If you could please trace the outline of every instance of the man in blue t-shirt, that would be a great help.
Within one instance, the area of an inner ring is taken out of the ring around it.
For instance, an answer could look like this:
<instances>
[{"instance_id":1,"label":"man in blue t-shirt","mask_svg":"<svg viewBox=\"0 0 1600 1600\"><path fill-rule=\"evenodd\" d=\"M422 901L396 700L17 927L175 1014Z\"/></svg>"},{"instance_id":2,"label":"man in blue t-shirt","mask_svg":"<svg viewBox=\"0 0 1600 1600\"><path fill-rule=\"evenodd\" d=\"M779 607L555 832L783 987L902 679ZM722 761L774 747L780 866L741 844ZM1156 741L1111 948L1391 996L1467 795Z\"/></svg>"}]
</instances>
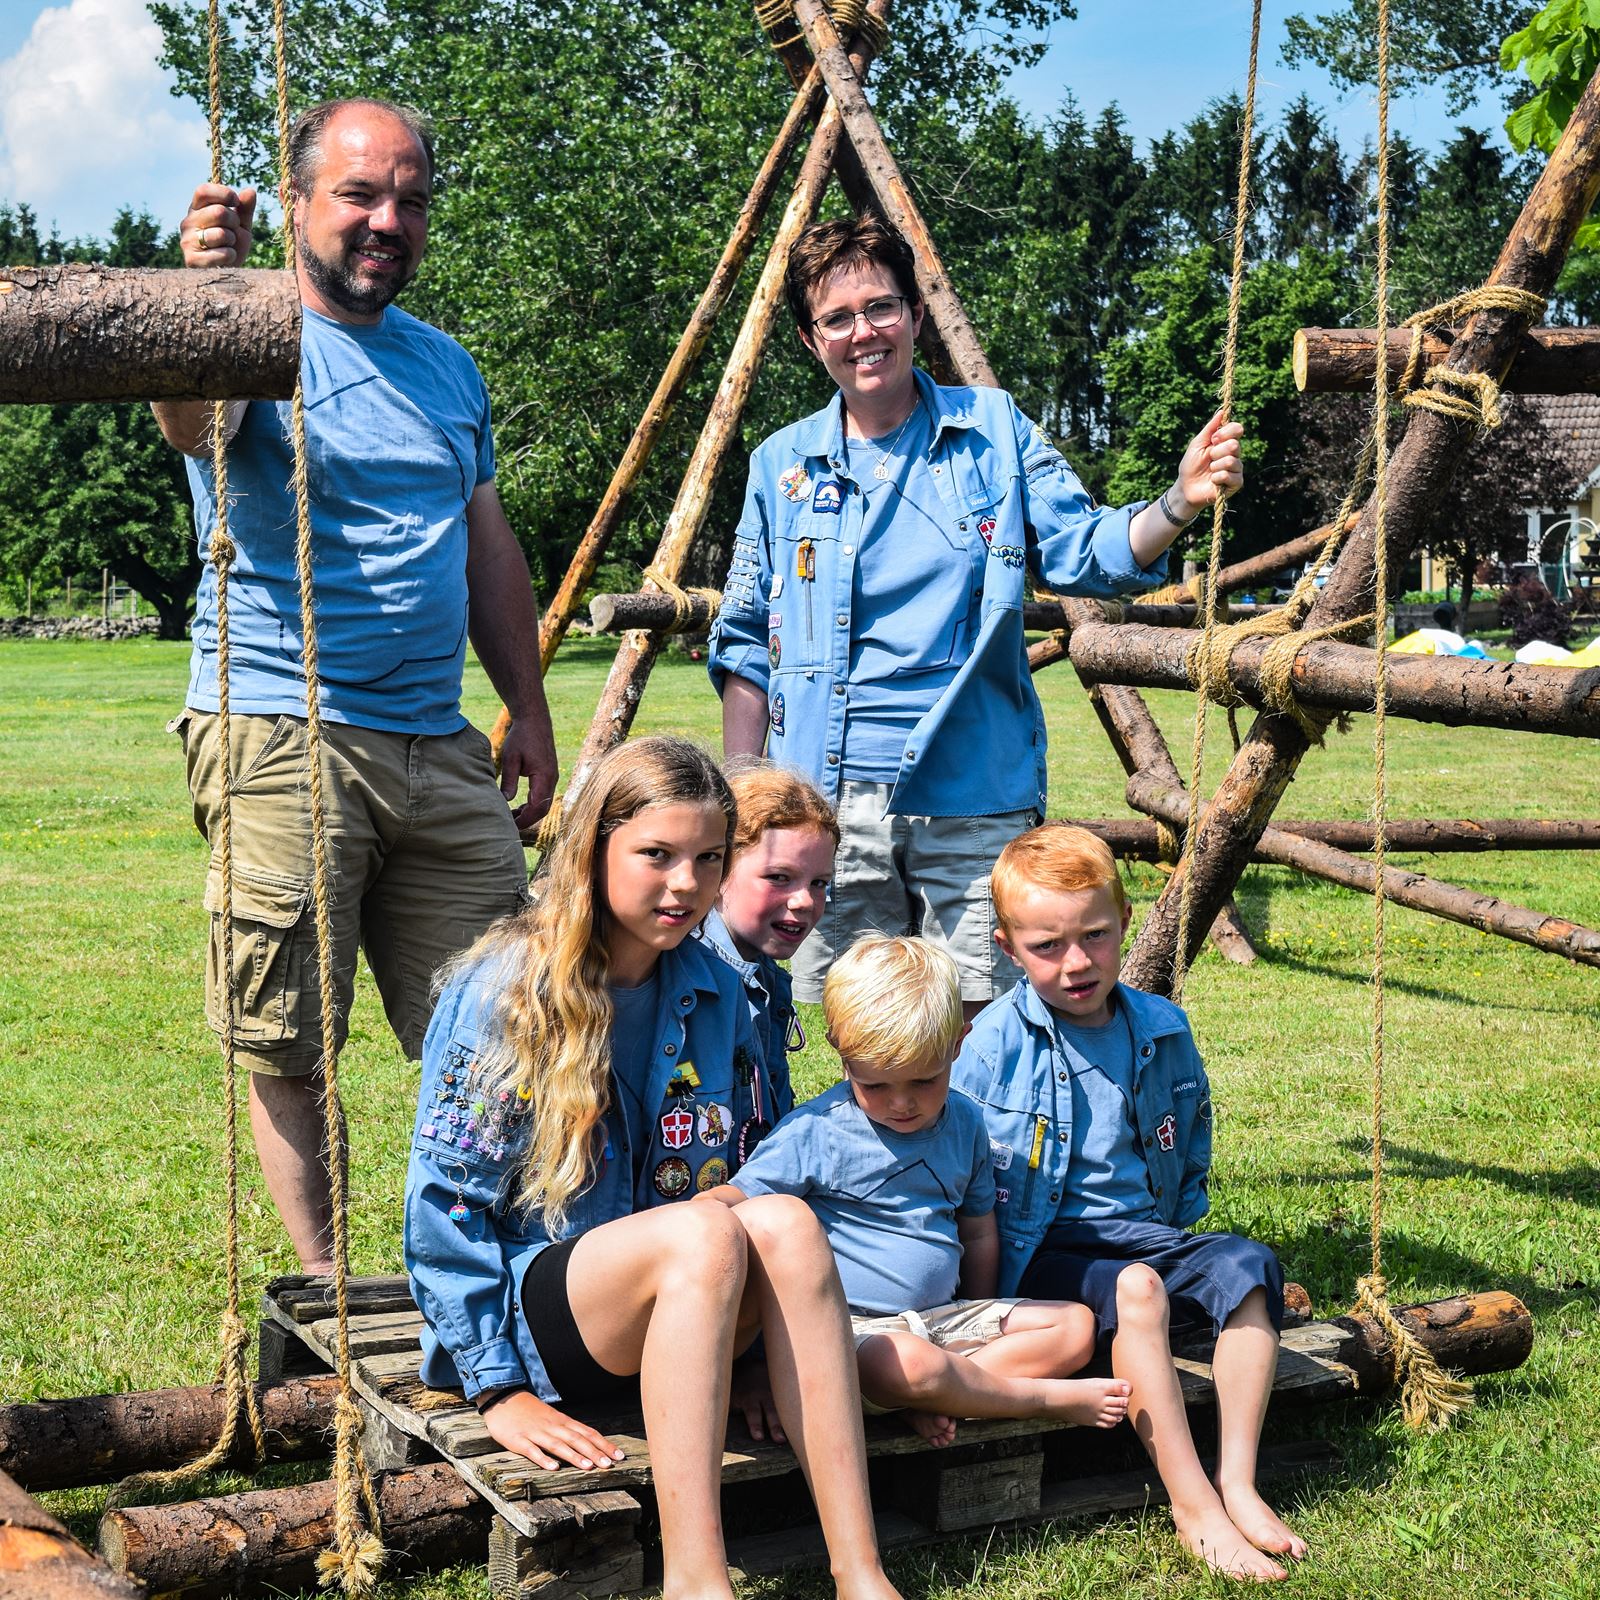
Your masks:
<instances>
[{"instance_id":1,"label":"man in blue t-shirt","mask_svg":"<svg viewBox=\"0 0 1600 1600\"><path fill-rule=\"evenodd\" d=\"M301 367L333 956L329 975L341 1041L353 991L358 949L365 952L394 1031L409 1055L419 1057L435 970L526 897L526 871L519 836L549 809L557 762L536 650L537 616L527 564L497 499L488 392L470 356L455 340L390 304L416 272L425 249L434 167L431 133L415 111L360 98L314 105L291 128L284 204L292 215L302 312ZM172 726L182 732L197 826L215 849L205 897L211 920L206 1010L218 1031L231 1006L236 1059L250 1071L251 1122L268 1187L306 1271L331 1269L329 1182L323 1155L322 1049L306 769L306 713L291 405L235 402L227 406L227 533L232 541L227 618L232 889L224 894L219 851L223 771L217 571L207 565L198 595L186 708ZM180 229L189 267L237 267L249 253L256 191L201 184ZM201 554L208 558L219 523L209 402L168 402L153 407L167 441L187 455ZM460 713L462 671L468 638L512 715L497 783L489 742ZM224 920L231 904L231 973Z\"/></svg>"}]
</instances>

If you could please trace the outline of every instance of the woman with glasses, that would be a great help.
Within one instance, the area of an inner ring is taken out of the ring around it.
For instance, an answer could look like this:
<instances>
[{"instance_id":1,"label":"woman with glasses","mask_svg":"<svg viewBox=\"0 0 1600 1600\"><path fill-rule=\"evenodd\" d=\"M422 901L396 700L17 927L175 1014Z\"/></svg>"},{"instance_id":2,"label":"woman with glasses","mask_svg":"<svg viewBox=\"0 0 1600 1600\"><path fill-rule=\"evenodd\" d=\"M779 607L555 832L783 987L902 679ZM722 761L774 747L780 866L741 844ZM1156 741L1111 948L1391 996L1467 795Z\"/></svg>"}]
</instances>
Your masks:
<instances>
[{"instance_id":1,"label":"woman with glasses","mask_svg":"<svg viewBox=\"0 0 1600 1600\"><path fill-rule=\"evenodd\" d=\"M1214 416L1185 452L1174 483L1157 502L1099 508L1046 435L1002 390L940 387L912 363L923 311L909 244L879 217L815 224L792 249L785 286L802 342L839 388L825 408L771 436L756 449L708 663L722 700L726 755L762 753L801 771L837 805L842 838L829 904L819 927L794 956L795 997L817 1002L830 960L864 930L922 935L947 948L958 962L968 1016L1014 983L1020 974L994 942L986 877L1005 842L1043 816L1046 800L1045 725L1027 668L1022 612L1026 574L1057 594L1109 597L1152 588L1164 579L1167 547L1203 507L1241 486L1240 427Z\"/></svg>"}]
</instances>

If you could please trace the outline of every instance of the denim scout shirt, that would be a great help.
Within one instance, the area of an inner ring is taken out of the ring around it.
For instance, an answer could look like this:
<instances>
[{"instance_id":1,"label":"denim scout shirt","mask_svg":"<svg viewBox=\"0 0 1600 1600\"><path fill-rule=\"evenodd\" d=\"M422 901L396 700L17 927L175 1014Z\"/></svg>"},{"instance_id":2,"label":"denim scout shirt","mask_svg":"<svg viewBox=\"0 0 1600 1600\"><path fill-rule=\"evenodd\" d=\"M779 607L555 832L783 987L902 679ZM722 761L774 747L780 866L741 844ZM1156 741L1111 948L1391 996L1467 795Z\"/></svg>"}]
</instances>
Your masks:
<instances>
[{"instance_id":1,"label":"denim scout shirt","mask_svg":"<svg viewBox=\"0 0 1600 1600\"><path fill-rule=\"evenodd\" d=\"M989 1131L997 1191L996 1213L1002 1244L997 1295L1010 1296L1056 1217L1072 1143L1071 1067L1061 1055L1051 1012L1026 980L989 1005L974 1021L955 1063L951 1082L981 1104ZM1148 1163L1152 1195L1162 1222L1186 1228L1209 1210L1207 1187L1212 1142L1209 1085L1183 1011L1169 1001L1119 984L1114 992L1129 1025L1134 1051L1134 1132Z\"/></svg>"},{"instance_id":2,"label":"denim scout shirt","mask_svg":"<svg viewBox=\"0 0 1600 1600\"><path fill-rule=\"evenodd\" d=\"M496 990L480 967L450 986L442 996L425 1039L419 1104L406 1183L403 1243L412 1294L424 1317L422 1379L432 1387L461 1387L469 1399L489 1390L526 1387L548 1401L560 1400L518 1307L523 1277L533 1258L553 1241L541 1214L521 1211L512 1202L531 1131L527 1117L478 1064L495 1029ZM660 957L657 1032L646 1084L613 1084L603 1154L588 1186L569 1203L566 1238L644 1207L691 1200L698 1189L724 1182L735 1165L741 1128L753 1115L753 1082L758 1052L738 975L692 938ZM620 1103L629 1090L640 1107L638 1148ZM468 1209L463 1221L450 1220L452 1206ZM698 1081L683 1088L688 1072Z\"/></svg>"},{"instance_id":3,"label":"denim scout shirt","mask_svg":"<svg viewBox=\"0 0 1600 1600\"><path fill-rule=\"evenodd\" d=\"M762 1053L761 1094L758 1109L772 1125L793 1110L794 1098L787 1058L788 1050L801 1048L804 1042L792 996L792 978L775 959L762 953L749 961L737 952L732 935L718 911L711 911L695 936L734 970L741 979L749 1006L753 1030Z\"/></svg>"},{"instance_id":4,"label":"denim scout shirt","mask_svg":"<svg viewBox=\"0 0 1600 1600\"><path fill-rule=\"evenodd\" d=\"M1165 554L1148 570L1136 565L1129 542L1128 521L1144 502L1118 509L1098 507L1046 435L1000 389L940 387L918 370L914 379L934 421L928 465L944 506L949 547L970 551L972 583L967 617L957 619L959 639L972 641L959 672L909 736L888 809L899 814L963 816L1045 807L1045 721L1027 669L1023 619L1026 572L1055 593L1103 597L1154 587L1166 568ZM853 588L864 497L845 465L842 404L838 400L767 439L755 451L707 666L720 694L728 673L750 680L768 693L770 757L801 771L833 802L838 796L852 638L879 619L853 617Z\"/></svg>"}]
</instances>

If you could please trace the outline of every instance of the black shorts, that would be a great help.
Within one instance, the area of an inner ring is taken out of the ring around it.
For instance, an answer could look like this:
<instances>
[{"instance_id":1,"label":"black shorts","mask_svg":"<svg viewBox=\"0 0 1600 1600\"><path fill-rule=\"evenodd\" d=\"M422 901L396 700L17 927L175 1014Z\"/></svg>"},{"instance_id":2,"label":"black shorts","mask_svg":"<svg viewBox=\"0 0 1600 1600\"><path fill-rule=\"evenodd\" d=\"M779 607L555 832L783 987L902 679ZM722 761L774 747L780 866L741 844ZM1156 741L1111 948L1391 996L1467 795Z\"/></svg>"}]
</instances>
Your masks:
<instances>
[{"instance_id":1,"label":"black shorts","mask_svg":"<svg viewBox=\"0 0 1600 1600\"><path fill-rule=\"evenodd\" d=\"M536 1256L526 1270L521 1287L520 1310L553 1387L565 1404L615 1399L637 1388L637 1375L617 1376L601 1366L586 1347L573 1315L567 1293L567 1273L571 1254L581 1235L551 1245Z\"/></svg>"}]
</instances>

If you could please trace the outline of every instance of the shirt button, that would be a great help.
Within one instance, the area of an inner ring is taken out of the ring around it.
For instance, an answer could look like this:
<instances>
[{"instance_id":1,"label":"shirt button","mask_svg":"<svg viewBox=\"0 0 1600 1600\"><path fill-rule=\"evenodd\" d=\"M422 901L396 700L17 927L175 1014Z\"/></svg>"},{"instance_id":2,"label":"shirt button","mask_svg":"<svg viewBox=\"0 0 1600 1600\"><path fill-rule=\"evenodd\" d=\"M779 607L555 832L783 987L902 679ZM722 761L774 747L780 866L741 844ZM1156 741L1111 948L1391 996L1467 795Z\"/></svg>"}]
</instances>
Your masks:
<instances>
[{"instance_id":1,"label":"shirt button","mask_svg":"<svg viewBox=\"0 0 1600 1600\"><path fill-rule=\"evenodd\" d=\"M917 756L915 751L908 750L906 753L906 760L909 762L913 762L916 760Z\"/></svg>"},{"instance_id":2,"label":"shirt button","mask_svg":"<svg viewBox=\"0 0 1600 1600\"><path fill-rule=\"evenodd\" d=\"M836 617L836 622L838 626L843 627L847 626L849 619L847 614L843 613L839 613Z\"/></svg>"},{"instance_id":3,"label":"shirt button","mask_svg":"<svg viewBox=\"0 0 1600 1600\"><path fill-rule=\"evenodd\" d=\"M1154 1190L1155 1197L1160 1197L1163 1192L1162 1186L1157 1185Z\"/></svg>"},{"instance_id":4,"label":"shirt button","mask_svg":"<svg viewBox=\"0 0 1600 1600\"><path fill-rule=\"evenodd\" d=\"M1153 1143L1152 1136L1146 1136L1143 1141L1145 1148L1150 1148Z\"/></svg>"},{"instance_id":5,"label":"shirt button","mask_svg":"<svg viewBox=\"0 0 1600 1600\"><path fill-rule=\"evenodd\" d=\"M827 758L827 762L830 767L836 767L839 763L839 755L830 753Z\"/></svg>"},{"instance_id":6,"label":"shirt button","mask_svg":"<svg viewBox=\"0 0 1600 1600\"><path fill-rule=\"evenodd\" d=\"M854 546L851 544L845 544L842 548L843 554L847 556L854 554Z\"/></svg>"},{"instance_id":7,"label":"shirt button","mask_svg":"<svg viewBox=\"0 0 1600 1600\"><path fill-rule=\"evenodd\" d=\"M943 468L941 464L935 464L930 468L932 475L937 476L942 475Z\"/></svg>"},{"instance_id":8,"label":"shirt button","mask_svg":"<svg viewBox=\"0 0 1600 1600\"><path fill-rule=\"evenodd\" d=\"M1052 1192L1050 1196L1051 1203L1059 1202L1059 1192Z\"/></svg>"},{"instance_id":9,"label":"shirt button","mask_svg":"<svg viewBox=\"0 0 1600 1600\"><path fill-rule=\"evenodd\" d=\"M1058 1081L1063 1083L1067 1082L1068 1074L1064 1072L1058 1072Z\"/></svg>"},{"instance_id":10,"label":"shirt button","mask_svg":"<svg viewBox=\"0 0 1600 1600\"><path fill-rule=\"evenodd\" d=\"M966 532L968 529L968 524L965 522L958 523L959 531Z\"/></svg>"},{"instance_id":11,"label":"shirt button","mask_svg":"<svg viewBox=\"0 0 1600 1600\"><path fill-rule=\"evenodd\" d=\"M838 696L843 696L845 693L845 686L841 683L834 685L834 693Z\"/></svg>"},{"instance_id":12,"label":"shirt button","mask_svg":"<svg viewBox=\"0 0 1600 1600\"><path fill-rule=\"evenodd\" d=\"M1153 1054L1153 1047L1149 1044L1144 1044L1141 1049L1141 1057L1147 1059Z\"/></svg>"},{"instance_id":13,"label":"shirt button","mask_svg":"<svg viewBox=\"0 0 1600 1600\"><path fill-rule=\"evenodd\" d=\"M676 1053L676 1046L671 1043L666 1043L663 1048L666 1055L671 1056Z\"/></svg>"}]
</instances>

